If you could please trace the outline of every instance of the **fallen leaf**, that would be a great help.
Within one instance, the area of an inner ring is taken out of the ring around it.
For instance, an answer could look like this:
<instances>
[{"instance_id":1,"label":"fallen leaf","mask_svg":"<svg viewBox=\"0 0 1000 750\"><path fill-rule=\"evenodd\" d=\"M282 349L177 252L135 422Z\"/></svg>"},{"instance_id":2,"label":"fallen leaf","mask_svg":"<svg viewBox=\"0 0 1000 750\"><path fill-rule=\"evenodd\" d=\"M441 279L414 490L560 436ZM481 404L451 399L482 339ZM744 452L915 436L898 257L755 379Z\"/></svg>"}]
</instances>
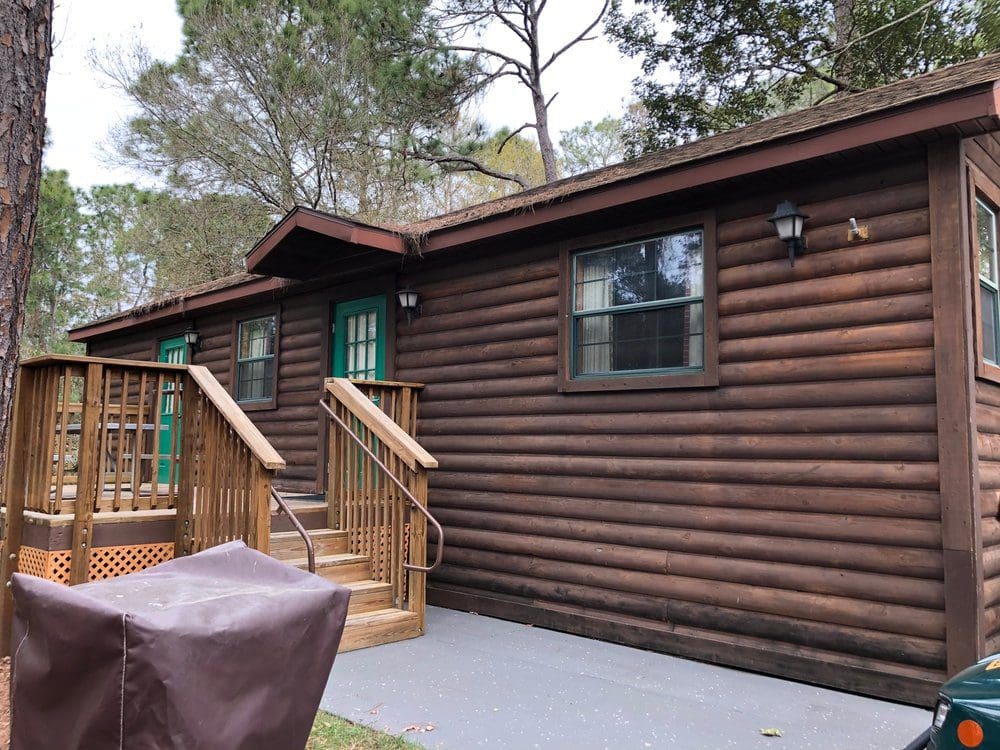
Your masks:
<instances>
[{"instance_id":1,"label":"fallen leaf","mask_svg":"<svg viewBox=\"0 0 1000 750\"><path fill-rule=\"evenodd\" d=\"M421 725L412 724L403 729L403 733L422 733L434 731L435 725L431 724Z\"/></svg>"},{"instance_id":2,"label":"fallen leaf","mask_svg":"<svg viewBox=\"0 0 1000 750\"><path fill-rule=\"evenodd\" d=\"M381 707L385 704L383 703L378 703L367 711L371 715L378 715Z\"/></svg>"},{"instance_id":3,"label":"fallen leaf","mask_svg":"<svg viewBox=\"0 0 1000 750\"><path fill-rule=\"evenodd\" d=\"M782 730L775 728L764 728L759 730L761 735L768 737L782 737Z\"/></svg>"}]
</instances>

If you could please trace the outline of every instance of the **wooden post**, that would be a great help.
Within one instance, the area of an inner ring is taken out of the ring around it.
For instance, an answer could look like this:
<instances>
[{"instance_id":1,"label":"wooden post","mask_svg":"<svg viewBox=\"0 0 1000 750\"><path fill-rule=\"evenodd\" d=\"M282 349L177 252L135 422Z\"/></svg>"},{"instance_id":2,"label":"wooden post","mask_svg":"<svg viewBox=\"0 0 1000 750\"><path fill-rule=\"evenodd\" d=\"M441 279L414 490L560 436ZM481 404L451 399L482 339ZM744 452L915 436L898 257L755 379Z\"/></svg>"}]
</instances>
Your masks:
<instances>
[{"instance_id":1,"label":"wooden post","mask_svg":"<svg viewBox=\"0 0 1000 750\"><path fill-rule=\"evenodd\" d=\"M3 489L3 499L7 510L1 576L4 586L0 608L0 656L10 655L10 633L13 611L13 600L9 584L12 574L17 571L23 530L23 514L26 500L28 465L25 452L28 447L31 423L29 396L37 374L34 370L22 367L18 373L14 394L14 404L8 454Z\"/></svg>"},{"instance_id":2,"label":"wooden post","mask_svg":"<svg viewBox=\"0 0 1000 750\"><path fill-rule=\"evenodd\" d=\"M929 144L928 158L935 371L937 407L938 448L945 605L947 675L952 675L979 659L985 650L984 627L984 583L978 491L979 487L975 400L975 370L972 319L973 271L968 241L967 198L963 176L965 159L962 142L956 138Z\"/></svg>"},{"instance_id":3,"label":"wooden post","mask_svg":"<svg viewBox=\"0 0 1000 750\"><path fill-rule=\"evenodd\" d=\"M89 565L91 553L92 523L93 511L103 489L103 472L99 433L101 427L104 366L98 363L91 363L86 366L79 449L79 461L77 495L75 500L70 569L70 585L85 583L89 578Z\"/></svg>"},{"instance_id":4,"label":"wooden post","mask_svg":"<svg viewBox=\"0 0 1000 750\"><path fill-rule=\"evenodd\" d=\"M424 516L418 511L411 509L410 516L409 561L413 565L426 566L427 558L427 522ZM427 573L410 571L408 585L409 609L418 615L419 629L422 634L425 630L426 614L426 595ZM427 469L418 465L411 490L415 498L427 507L428 485Z\"/></svg>"},{"instance_id":5,"label":"wooden post","mask_svg":"<svg viewBox=\"0 0 1000 750\"><path fill-rule=\"evenodd\" d=\"M196 483L198 462L197 453L197 433L201 400L199 390L190 375L185 373L182 382L182 391L174 393L175 415L178 405L181 410L178 422L181 430L181 449L178 488L175 498L176 516L175 539L175 558L192 553L191 544L195 530L197 493ZM156 433L154 437L158 442L160 421L159 414L160 410L157 406ZM159 389L163 389L165 380L161 375L158 379ZM157 481L157 466L155 462L153 481ZM157 448L156 457L160 454Z\"/></svg>"}]
</instances>

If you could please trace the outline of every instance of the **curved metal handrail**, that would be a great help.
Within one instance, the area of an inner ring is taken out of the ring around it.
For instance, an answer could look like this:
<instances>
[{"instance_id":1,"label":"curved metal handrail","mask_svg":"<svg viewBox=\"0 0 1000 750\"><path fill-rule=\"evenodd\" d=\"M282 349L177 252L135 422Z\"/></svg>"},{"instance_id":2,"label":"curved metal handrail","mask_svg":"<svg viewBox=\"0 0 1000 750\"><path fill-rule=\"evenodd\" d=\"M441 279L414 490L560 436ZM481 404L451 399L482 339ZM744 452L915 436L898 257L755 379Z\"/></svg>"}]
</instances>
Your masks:
<instances>
[{"instance_id":1,"label":"curved metal handrail","mask_svg":"<svg viewBox=\"0 0 1000 750\"><path fill-rule=\"evenodd\" d=\"M327 413L358 445L402 492L411 505L419 511L435 529L437 533L437 543L435 561L429 566L419 566L404 562L403 568L410 571L428 573L434 570L441 564L443 556L443 530L440 524L428 510L402 483L395 475L327 404L324 399L320 399L319 404Z\"/></svg>"},{"instance_id":2,"label":"curved metal handrail","mask_svg":"<svg viewBox=\"0 0 1000 750\"><path fill-rule=\"evenodd\" d=\"M311 574L316 574L315 553L312 538L281 495L272 487L270 491L271 496L277 504L280 511L286 514L297 532L301 535L306 545L308 570Z\"/></svg>"}]
</instances>

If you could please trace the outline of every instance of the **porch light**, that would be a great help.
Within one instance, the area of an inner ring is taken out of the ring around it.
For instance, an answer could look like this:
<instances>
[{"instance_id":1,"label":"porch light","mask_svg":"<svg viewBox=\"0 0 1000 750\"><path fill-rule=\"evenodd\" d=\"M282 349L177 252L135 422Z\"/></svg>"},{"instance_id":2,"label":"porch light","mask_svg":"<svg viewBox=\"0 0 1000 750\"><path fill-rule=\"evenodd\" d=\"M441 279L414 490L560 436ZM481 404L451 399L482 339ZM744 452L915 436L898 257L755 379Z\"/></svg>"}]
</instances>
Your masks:
<instances>
[{"instance_id":1,"label":"porch light","mask_svg":"<svg viewBox=\"0 0 1000 750\"><path fill-rule=\"evenodd\" d=\"M412 322L412 318L420 316L421 306L419 303L419 292L407 287L397 291L397 298L401 307L406 314L408 322Z\"/></svg>"},{"instance_id":2,"label":"porch light","mask_svg":"<svg viewBox=\"0 0 1000 750\"><path fill-rule=\"evenodd\" d=\"M192 327L185 330L183 336L186 344L194 350L197 350L200 338L200 332Z\"/></svg>"},{"instance_id":3,"label":"porch light","mask_svg":"<svg viewBox=\"0 0 1000 750\"><path fill-rule=\"evenodd\" d=\"M778 204L774 213L768 220L773 225L778 236L785 243L788 248L790 262L794 266L795 255L805 251L806 243L802 236L805 220L809 217L800 211L796 205L789 201L783 201Z\"/></svg>"}]
</instances>

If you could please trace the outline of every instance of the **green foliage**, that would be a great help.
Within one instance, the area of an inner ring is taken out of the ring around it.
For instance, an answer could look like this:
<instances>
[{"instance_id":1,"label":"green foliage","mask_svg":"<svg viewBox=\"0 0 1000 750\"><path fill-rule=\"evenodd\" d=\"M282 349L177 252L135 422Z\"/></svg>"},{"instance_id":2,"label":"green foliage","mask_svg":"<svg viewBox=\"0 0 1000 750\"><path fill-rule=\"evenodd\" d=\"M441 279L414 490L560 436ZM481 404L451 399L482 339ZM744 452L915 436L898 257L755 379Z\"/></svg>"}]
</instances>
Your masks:
<instances>
[{"instance_id":1,"label":"green foliage","mask_svg":"<svg viewBox=\"0 0 1000 750\"><path fill-rule=\"evenodd\" d=\"M561 162L565 174L575 174L608 166L622 161L625 157L625 148L623 140L623 120L616 118L606 117L596 123L589 121L561 133L560 146L562 154Z\"/></svg>"},{"instance_id":2,"label":"green foliage","mask_svg":"<svg viewBox=\"0 0 1000 750\"><path fill-rule=\"evenodd\" d=\"M314 726L305 750L410 750L420 747L400 737L391 735L354 723L342 718L321 711L317 715Z\"/></svg>"},{"instance_id":3,"label":"green foliage","mask_svg":"<svg viewBox=\"0 0 1000 750\"><path fill-rule=\"evenodd\" d=\"M644 75L635 82L635 92L642 106L627 128L627 145L632 153L659 148L749 123L774 114L823 101L828 97L874 87L1000 49L1000 6L993 0L828 0L638 0L639 10L631 14L624 13L619 0L609 17L608 30L623 52L641 58Z\"/></svg>"},{"instance_id":4,"label":"green foliage","mask_svg":"<svg viewBox=\"0 0 1000 750\"><path fill-rule=\"evenodd\" d=\"M373 220L387 216L408 196L411 164L401 156L410 140L454 121L461 104L472 94L468 76L474 64L427 42L426 0L180 0L187 45L179 59L169 64L157 62L140 49L104 60L103 66L141 111L119 135L119 150L128 162L156 173L185 194L244 194L280 213L300 204Z\"/></svg>"},{"instance_id":5,"label":"green foliage","mask_svg":"<svg viewBox=\"0 0 1000 750\"><path fill-rule=\"evenodd\" d=\"M79 319L86 303L79 281L83 272L84 260L80 239L83 224L78 192L69 184L67 171L46 169L41 176L32 269L25 305L26 312L21 344L21 354L26 357L48 352L61 353L79 353L79 347L66 341L65 329Z\"/></svg>"}]
</instances>

